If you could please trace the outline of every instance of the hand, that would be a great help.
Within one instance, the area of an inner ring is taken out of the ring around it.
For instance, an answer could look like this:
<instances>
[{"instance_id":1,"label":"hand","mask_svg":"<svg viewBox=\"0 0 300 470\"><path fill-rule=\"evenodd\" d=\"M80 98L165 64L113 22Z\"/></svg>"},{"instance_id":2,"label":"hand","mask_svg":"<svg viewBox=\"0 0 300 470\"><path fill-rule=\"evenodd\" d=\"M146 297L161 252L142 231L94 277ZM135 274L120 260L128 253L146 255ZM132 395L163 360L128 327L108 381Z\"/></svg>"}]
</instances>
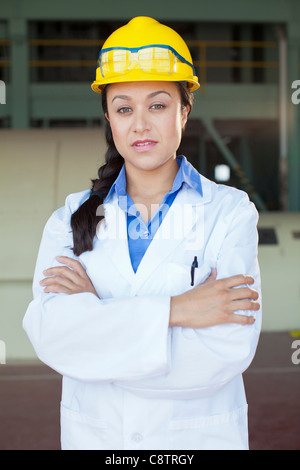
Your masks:
<instances>
[{"instance_id":1,"label":"hand","mask_svg":"<svg viewBox=\"0 0 300 470\"><path fill-rule=\"evenodd\" d=\"M252 316L243 315L233 313L236 311L241 310L256 311L261 307L257 301L258 297L258 292L249 287L244 287L245 284L253 284L254 280L251 276L245 275L238 275L230 277L224 279L216 280L217 272L213 269L210 276L205 282L182 294L171 298L170 326L179 326L193 328L203 328L226 323L253 324L256 319Z\"/></svg>"},{"instance_id":2,"label":"hand","mask_svg":"<svg viewBox=\"0 0 300 470\"><path fill-rule=\"evenodd\" d=\"M42 273L47 276L47 277L40 281L40 285L45 287L43 292L50 293L60 293L73 294L77 293L90 292L99 297L89 277L80 262L71 258L63 256L59 256L55 259L66 266L58 266L47 269Z\"/></svg>"}]
</instances>

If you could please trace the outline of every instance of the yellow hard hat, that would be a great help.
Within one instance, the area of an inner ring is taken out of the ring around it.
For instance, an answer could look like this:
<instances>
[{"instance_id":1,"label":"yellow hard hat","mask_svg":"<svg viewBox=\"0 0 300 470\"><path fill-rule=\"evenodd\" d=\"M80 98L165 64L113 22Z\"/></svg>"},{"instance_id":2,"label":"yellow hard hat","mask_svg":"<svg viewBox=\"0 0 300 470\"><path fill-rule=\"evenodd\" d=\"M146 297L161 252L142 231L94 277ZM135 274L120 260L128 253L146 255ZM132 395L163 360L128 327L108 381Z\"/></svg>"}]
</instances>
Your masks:
<instances>
[{"instance_id":1,"label":"yellow hard hat","mask_svg":"<svg viewBox=\"0 0 300 470\"><path fill-rule=\"evenodd\" d=\"M101 93L105 85L113 83L139 81L181 81L186 82L191 91L198 89L200 85L196 76L190 52L185 42L177 32L152 18L142 16L133 18L129 23L113 32L105 42L99 54L96 72L96 79L91 86L95 92Z\"/></svg>"}]
</instances>

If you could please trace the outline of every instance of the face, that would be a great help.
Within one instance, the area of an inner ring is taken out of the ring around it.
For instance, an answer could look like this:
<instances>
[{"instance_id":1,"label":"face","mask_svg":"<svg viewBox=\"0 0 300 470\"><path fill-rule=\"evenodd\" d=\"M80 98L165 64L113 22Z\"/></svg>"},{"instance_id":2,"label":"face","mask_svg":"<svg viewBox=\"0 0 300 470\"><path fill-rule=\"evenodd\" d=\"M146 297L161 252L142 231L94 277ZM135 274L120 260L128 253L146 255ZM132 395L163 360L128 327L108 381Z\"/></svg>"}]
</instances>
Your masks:
<instances>
[{"instance_id":1,"label":"face","mask_svg":"<svg viewBox=\"0 0 300 470\"><path fill-rule=\"evenodd\" d=\"M125 161L126 169L130 169L131 165L140 170L154 170L164 165L174 163L176 156L176 152L180 144L183 129L186 123L189 108L182 109L180 93L175 82L132 82L112 84L108 86L107 93L107 102L108 116L116 148Z\"/></svg>"}]
</instances>

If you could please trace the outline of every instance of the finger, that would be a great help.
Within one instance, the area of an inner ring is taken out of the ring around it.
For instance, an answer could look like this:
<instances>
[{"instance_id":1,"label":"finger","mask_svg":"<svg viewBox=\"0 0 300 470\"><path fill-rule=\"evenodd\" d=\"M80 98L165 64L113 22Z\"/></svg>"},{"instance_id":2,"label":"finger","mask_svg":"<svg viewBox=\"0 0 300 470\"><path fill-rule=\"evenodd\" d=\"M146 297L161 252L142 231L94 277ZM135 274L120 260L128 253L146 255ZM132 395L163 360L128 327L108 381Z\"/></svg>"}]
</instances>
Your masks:
<instances>
[{"instance_id":1,"label":"finger","mask_svg":"<svg viewBox=\"0 0 300 470\"><path fill-rule=\"evenodd\" d=\"M66 287L59 284L52 284L54 285L50 285L44 288L44 293L54 293L58 294L59 293L71 294L75 293Z\"/></svg>"},{"instance_id":2,"label":"finger","mask_svg":"<svg viewBox=\"0 0 300 470\"><path fill-rule=\"evenodd\" d=\"M260 308L260 304L257 302L253 301L249 299L244 299L246 300L237 300L231 303L231 307L233 310L234 311L258 311Z\"/></svg>"},{"instance_id":3,"label":"finger","mask_svg":"<svg viewBox=\"0 0 300 470\"><path fill-rule=\"evenodd\" d=\"M249 287L239 287L234 289L230 289L230 298L235 301L237 300L248 299L257 300L259 296L258 292L255 290Z\"/></svg>"},{"instance_id":4,"label":"finger","mask_svg":"<svg viewBox=\"0 0 300 470\"><path fill-rule=\"evenodd\" d=\"M90 282L86 281L81 278L75 273L76 279L77 277L76 281L80 279L81 281L76 282L60 275L52 276L46 278L40 281L40 285L44 288L44 292L61 293L73 294L77 293L86 292L90 292L94 294L99 297L94 287ZM65 268L68 269L70 272L70 268Z\"/></svg>"},{"instance_id":5,"label":"finger","mask_svg":"<svg viewBox=\"0 0 300 470\"><path fill-rule=\"evenodd\" d=\"M237 314L230 314L232 315L228 315L227 322L228 323L232 323L244 325L252 325L255 323L255 319L253 316L249 316Z\"/></svg>"},{"instance_id":6,"label":"finger","mask_svg":"<svg viewBox=\"0 0 300 470\"><path fill-rule=\"evenodd\" d=\"M55 276L51 276L40 281L40 285L48 288L51 286L61 286L68 289L73 291L75 286L73 282L65 277L63 277L59 275Z\"/></svg>"},{"instance_id":7,"label":"finger","mask_svg":"<svg viewBox=\"0 0 300 470\"><path fill-rule=\"evenodd\" d=\"M56 258L59 262L68 266L74 270L77 274L86 279L88 277L85 270L79 261L75 260L72 258L64 256L57 256Z\"/></svg>"},{"instance_id":8,"label":"finger","mask_svg":"<svg viewBox=\"0 0 300 470\"><path fill-rule=\"evenodd\" d=\"M237 275L229 277L225 279L224 279L226 287L229 288L237 287L243 285L250 284L250 285L254 283L254 279L250 275L246 275L240 274L241 275Z\"/></svg>"},{"instance_id":9,"label":"finger","mask_svg":"<svg viewBox=\"0 0 300 470\"><path fill-rule=\"evenodd\" d=\"M49 276L53 277L54 276L58 276L63 277L69 280L78 285L80 284L81 277L70 268L65 266L60 267L58 266L56 267L50 268L44 271L43 273L45 276Z\"/></svg>"}]
</instances>

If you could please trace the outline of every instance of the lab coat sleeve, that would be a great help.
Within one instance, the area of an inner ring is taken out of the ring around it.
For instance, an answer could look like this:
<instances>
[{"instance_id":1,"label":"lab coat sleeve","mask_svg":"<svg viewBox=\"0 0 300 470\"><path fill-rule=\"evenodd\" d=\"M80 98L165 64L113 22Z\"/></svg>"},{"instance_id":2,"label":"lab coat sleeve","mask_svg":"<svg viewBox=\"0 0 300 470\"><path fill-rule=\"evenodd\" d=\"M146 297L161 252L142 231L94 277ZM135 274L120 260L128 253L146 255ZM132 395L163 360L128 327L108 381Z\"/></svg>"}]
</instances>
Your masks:
<instances>
[{"instance_id":1,"label":"lab coat sleeve","mask_svg":"<svg viewBox=\"0 0 300 470\"><path fill-rule=\"evenodd\" d=\"M43 269L60 264L54 259L59 255L76 258L71 248L72 240L69 222L70 218L70 208L66 205L51 216L44 230L36 265L33 286L33 299L28 308L23 321L23 326L40 360L61 374L81 381L103 381L139 379L166 373L170 367L169 361L170 335L168 326L169 322L170 297L139 297L101 300L92 293L66 294L57 294L45 293L38 282L44 278Z\"/></svg>"},{"instance_id":2,"label":"lab coat sleeve","mask_svg":"<svg viewBox=\"0 0 300 470\"><path fill-rule=\"evenodd\" d=\"M119 383L121 387L131 390L140 395L152 397L188 399L212 396L235 377L245 371L249 366L255 354L261 326L261 310L254 312L241 311L236 313L256 316L256 322L252 325L229 324L200 329L173 328L171 361L172 365L172 370L159 378L127 383ZM258 214L254 205L249 200L245 193L244 197L240 198L230 217L231 222L220 248L217 265L218 278L222 279L237 274L250 274L256 282L251 287L257 290L260 294L259 301L261 305L260 282L260 276L257 255L258 240L257 227ZM225 220L230 214L225 214Z\"/></svg>"}]
</instances>

